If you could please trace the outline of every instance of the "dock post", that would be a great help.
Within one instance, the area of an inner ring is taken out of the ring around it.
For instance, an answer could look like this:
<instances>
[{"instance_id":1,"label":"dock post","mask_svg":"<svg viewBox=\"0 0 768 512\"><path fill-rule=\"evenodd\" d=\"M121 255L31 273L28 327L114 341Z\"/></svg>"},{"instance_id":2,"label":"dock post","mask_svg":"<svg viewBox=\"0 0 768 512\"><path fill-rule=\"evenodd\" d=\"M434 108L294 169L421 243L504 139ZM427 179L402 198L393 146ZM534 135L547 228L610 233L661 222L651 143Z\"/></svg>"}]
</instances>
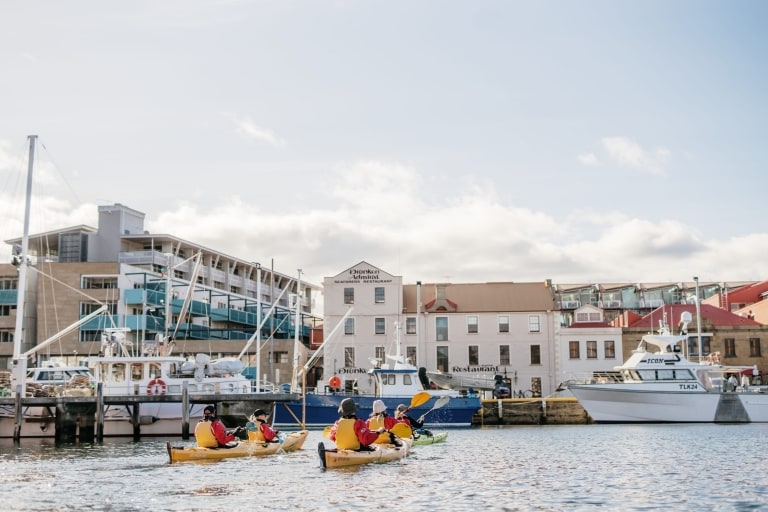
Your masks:
<instances>
[{"instance_id":1,"label":"dock post","mask_svg":"<svg viewBox=\"0 0 768 512\"><path fill-rule=\"evenodd\" d=\"M140 419L140 403L136 402L133 406L132 413L133 437L134 441L139 441L141 436Z\"/></svg>"},{"instance_id":2,"label":"dock post","mask_svg":"<svg viewBox=\"0 0 768 512\"><path fill-rule=\"evenodd\" d=\"M96 419L96 436L98 442L103 442L104 432L104 417L105 411L104 406L103 383L99 382L97 386Z\"/></svg>"},{"instance_id":3,"label":"dock post","mask_svg":"<svg viewBox=\"0 0 768 512\"><path fill-rule=\"evenodd\" d=\"M182 386L182 439L187 440L189 439L189 431L190 411L189 402L188 383L185 379Z\"/></svg>"},{"instance_id":4,"label":"dock post","mask_svg":"<svg viewBox=\"0 0 768 512\"><path fill-rule=\"evenodd\" d=\"M20 384L16 386L15 403L15 420L13 437L14 441L20 441L21 428L23 419L21 399L22 397L22 385Z\"/></svg>"}]
</instances>

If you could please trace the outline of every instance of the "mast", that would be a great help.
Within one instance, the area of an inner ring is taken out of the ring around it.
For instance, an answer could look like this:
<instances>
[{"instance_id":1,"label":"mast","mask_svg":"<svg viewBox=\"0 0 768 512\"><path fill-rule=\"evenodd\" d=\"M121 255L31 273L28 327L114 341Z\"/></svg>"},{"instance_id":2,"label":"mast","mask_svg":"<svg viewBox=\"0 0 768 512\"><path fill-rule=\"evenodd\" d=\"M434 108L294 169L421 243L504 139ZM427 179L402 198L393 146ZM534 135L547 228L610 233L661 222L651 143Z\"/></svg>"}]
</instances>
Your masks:
<instances>
[{"instance_id":1,"label":"mast","mask_svg":"<svg viewBox=\"0 0 768 512\"><path fill-rule=\"evenodd\" d=\"M300 302L301 294L301 279L302 269L298 269L297 288L296 292L295 317L294 328L295 332L294 339L294 347L293 362L294 374L299 366L299 354L300 340L301 318Z\"/></svg>"},{"instance_id":2,"label":"mast","mask_svg":"<svg viewBox=\"0 0 768 512\"><path fill-rule=\"evenodd\" d=\"M697 321L697 328L698 348L699 362L703 361L702 360L702 350L701 327L700 305L699 296L699 280L697 276L694 276L693 280L694 279L696 287L696 301L695 301Z\"/></svg>"},{"instance_id":3,"label":"mast","mask_svg":"<svg viewBox=\"0 0 768 512\"><path fill-rule=\"evenodd\" d=\"M29 149L24 219L20 261L18 269L19 275L18 280L16 321L15 323L13 360L19 359L21 352L21 348L24 342L24 311L25 303L28 257L29 231L31 204L32 182L34 164L35 148L37 136L35 135L28 136L29 144Z\"/></svg>"}]
</instances>

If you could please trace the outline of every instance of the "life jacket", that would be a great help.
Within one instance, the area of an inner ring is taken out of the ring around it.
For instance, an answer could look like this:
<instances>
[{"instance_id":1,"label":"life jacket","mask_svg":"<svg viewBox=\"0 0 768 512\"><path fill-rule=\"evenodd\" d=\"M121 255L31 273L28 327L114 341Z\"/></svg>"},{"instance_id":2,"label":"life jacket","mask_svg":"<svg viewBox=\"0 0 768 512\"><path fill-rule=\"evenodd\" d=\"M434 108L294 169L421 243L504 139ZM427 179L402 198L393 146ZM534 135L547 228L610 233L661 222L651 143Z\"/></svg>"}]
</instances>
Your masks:
<instances>
[{"instance_id":1,"label":"life jacket","mask_svg":"<svg viewBox=\"0 0 768 512\"><path fill-rule=\"evenodd\" d=\"M194 433L198 447L215 448L219 447L219 444L213 432L212 426L211 422L205 421L200 421L196 426Z\"/></svg>"},{"instance_id":2,"label":"life jacket","mask_svg":"<svg viewBox=\"0 0 768 512\"><path fill-rule=\"evenodd\" d=\"M380 428L386 428L386 423L387 423L385 414L377 414L368 419L368 426L369 430L374 431ZM374 443L375 444L387 444L392 443L390 433L386 431L381 433Z\"/></svg>"},{"instance_id":3,"label":"life jacket","mask_svg":"<svg viewBox=\"0 0 768 512\"><path fill-rule=\"evenodd\" d=\"M258 442L264 442L266 441L261 431L259 422L258 421L254 424L253 422L247 422L246 427L248 433L248 437L249 441Z\"/></svg>"},{"instance_id":4,"label":"life jacket","mask_svg":"<svg viewBox=\"0 0 768 512\"><path fill-rule=\"evenodd\" d=\"M354 427L356 419L352 418L342 418L337 422L335 445L336 443L337 448L342 449L359 450L361 446Z\"/></svg>"}]
</instances>

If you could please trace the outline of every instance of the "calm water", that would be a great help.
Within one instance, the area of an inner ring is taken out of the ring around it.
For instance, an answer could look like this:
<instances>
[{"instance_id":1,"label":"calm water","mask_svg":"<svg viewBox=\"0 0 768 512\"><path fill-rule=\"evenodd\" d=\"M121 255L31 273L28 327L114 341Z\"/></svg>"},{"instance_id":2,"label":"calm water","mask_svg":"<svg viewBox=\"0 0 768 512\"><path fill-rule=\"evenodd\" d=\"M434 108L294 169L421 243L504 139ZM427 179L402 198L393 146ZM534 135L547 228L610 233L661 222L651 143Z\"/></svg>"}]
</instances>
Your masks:
<instances>
[{"instance_id":1,"label":"calm water","mask_svg":"<svg viewBox=\"0 0 768 512\"><path fill-rule=\"evenodd\" d=\"M55 446L52 441L26 440L19 445L0 439L0 492L3 510L43 511L47 510L184 511L321 510L351 511L393 509L404 511L515 510L768 510L768 460L765 447L768 436L768 424L741 425L608 425L521 427L451 430L446 444L416 447L404 461L342 470L322 470L315 450L322 433L313 430L301 452L264 458L245 458L203 463L168 464L164 440L107 440L104 444Z\"/></svg>"}]
</instances>

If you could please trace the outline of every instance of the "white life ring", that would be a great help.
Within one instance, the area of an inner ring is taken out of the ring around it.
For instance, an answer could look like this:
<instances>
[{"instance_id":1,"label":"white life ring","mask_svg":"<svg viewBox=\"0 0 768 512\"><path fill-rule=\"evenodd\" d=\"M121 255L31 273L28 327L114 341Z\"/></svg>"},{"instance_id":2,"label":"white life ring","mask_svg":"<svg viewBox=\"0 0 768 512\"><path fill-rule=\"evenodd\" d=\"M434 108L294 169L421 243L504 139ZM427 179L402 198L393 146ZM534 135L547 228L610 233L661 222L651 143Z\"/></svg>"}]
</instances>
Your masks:
<instances>
[{"instance_id":1,"label":"white life ring","mask_svg":"<svg viewBox=\"0 0 768 512\"><path fill-rule=\"evenodd\" d=\"M147 386L147 395L162 395L166 394L167 386L165 382L162 379L156 378L150 381Z\"/></svg>"}]
</instances>

